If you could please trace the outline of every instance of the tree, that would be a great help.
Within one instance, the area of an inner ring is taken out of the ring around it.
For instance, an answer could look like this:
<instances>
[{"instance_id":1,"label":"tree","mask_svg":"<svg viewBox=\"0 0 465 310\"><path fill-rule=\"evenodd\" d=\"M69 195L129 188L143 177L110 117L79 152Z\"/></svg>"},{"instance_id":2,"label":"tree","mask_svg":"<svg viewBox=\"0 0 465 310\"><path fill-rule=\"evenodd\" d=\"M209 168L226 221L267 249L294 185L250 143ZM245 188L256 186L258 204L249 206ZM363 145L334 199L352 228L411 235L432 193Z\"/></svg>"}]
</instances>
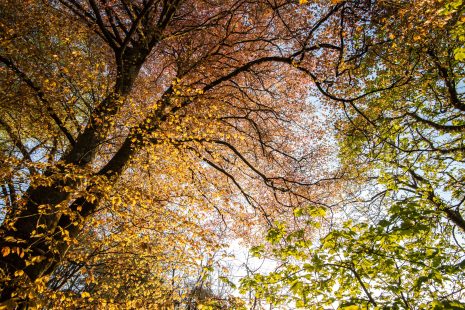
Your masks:
<instances>
[{"instance_id":1,"label":"tree","mask_svg":"<svg viewBox=\"0 0 465 310\"><path fill-rule=\"evenodd\" d=\"M406 2L380 3L381 9L372 18L376 26L371 35L382 44L372 47L358 67L349 68L357 79L363 94L353 94L354 88L348 89L344 83L324 90L325 96L342 104L344 116L339 123L340 158L342 164L353 168L352 179L358 179L361 189L358 203L346 207L347 216L339 215L340 224L325 228L322 238L310 245L308 235L287 230L280 231L277 238L271 238L275 255L289 261L281 269L268 275L256 275L243 283L247 286L264 286L259 293L263 296L281 296L275 292L290 290L290 298L303 307L337 304L342 307L355 308L373 308L380 307L414 309L430 308L437 309L464 309L463 247L462 242L465 229L463 214L463 131L464 127L463 100L463 63L459 56L461 43L454 35L462 25L463 6L461 2L419 1L414 11ZM311 224L314 220L307 211L305 216Z\"/></svg>"},{"instance_id":2,"label":"tree","mask_svg":"<svg viewBox=\"0 0 465 310\"><path fill-rule=\"evenodd\" d=\"M343 55L349 59L363 54L368 42L362 39L356 44L346 44L347 34L362 31L368 21L362 18L371 8L369 1L316 1L303 7L291 1L191 1L59 0L55 1L3 2L1 12L2 39L0 48L2 105L2 191L5 215L1 229L0 289L2 302L23 306L37 300L34 292L43 293L48 280L70 253L79 249L78 240L90 239L87 249L99 248L91 243L110 239L102 246L107 253L113 243L126 254L129 249L122 240L116 240L120 231L142 250L150 244L163 245L175 223L169 221L180 220L185 239L207 241L207 234L219 226L211 211L216 209L225 225L231 225L233 218L236 232L246 231L257 212L266 220L282 217L286 210L310 202L323 205L330 203L329 180L338 176L335 171L321 172L329 164L332 150L322 128L313 128L311 105L305 102L307 92L306 81L312 80L321 88L321 78L335 74L342 77L346 71L338 71ZM149 233L152 227L125 229L133 214L137 220L133 226L137 227L155 213L153 220L160 219L159 234ZM70 262L72 271L84 259L93 256L82 256L79 262ZM124 264L131 264L135 259L125 255ZM191 230L196 225L206 231ZM50 286L58 285L52 276ZM150 242L140 241L146 235ZM81 297L89 299L87 291Z\"/></svg>"}]
</instances>

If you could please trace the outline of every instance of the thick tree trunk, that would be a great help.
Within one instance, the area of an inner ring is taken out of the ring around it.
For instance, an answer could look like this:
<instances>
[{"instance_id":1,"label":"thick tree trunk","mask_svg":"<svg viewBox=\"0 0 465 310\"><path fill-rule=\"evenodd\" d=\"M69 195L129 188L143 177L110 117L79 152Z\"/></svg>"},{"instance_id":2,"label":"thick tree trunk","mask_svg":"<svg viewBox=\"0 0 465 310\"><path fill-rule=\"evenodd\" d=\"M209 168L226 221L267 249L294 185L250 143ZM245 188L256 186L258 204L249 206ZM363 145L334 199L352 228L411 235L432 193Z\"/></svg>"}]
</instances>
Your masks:
<instances>
[{"instance_id":1,"label":"thick tree trunk","mask_svg":"<svg viewBox=\"0 0 465 310\"><path fill-rule=\"evenodd\" d=\"M51 185L43 186L31 186L24 195L16 212L10 212L0 228L0 249L8 249L8 255L0 255L0 303L10 300L25 283L21 281L32 282L43 276L51 274L57 265L65 255L69 247L62 230L66 230L71 239L77 237L84 221L97 207L98 201L89 202L83 197L77 199L73 202L69 201L70 193L64 190L64 186L75 188L77 185L75 181L63 178L63 174L67 165L84 167L91 163L96 155L96 151L105 138L110 128L110 122L119 109L126 96L130 93L141 67L149 53L148 49L139 49L127 48L122 60L118 65L118 71L113 92L99 104L85 129L78 137L76 142L62 159L54 170L50 169L42 175L51 181ZM114 165L120 166L112 171L112 177L116 178L123 170L129 159L129 154L122 155L120 150L111 162L117 161ZM26 261L34 257L41 257L42 260L33 264L26 265ZM128 153L128 146L123 144L124 153ZM17 298L18 306L21 306L21 297ZM24 275L20 276L19 270L24 271ZM14 252L13 249L22 249Z\"/></svg>"}]
</instances>

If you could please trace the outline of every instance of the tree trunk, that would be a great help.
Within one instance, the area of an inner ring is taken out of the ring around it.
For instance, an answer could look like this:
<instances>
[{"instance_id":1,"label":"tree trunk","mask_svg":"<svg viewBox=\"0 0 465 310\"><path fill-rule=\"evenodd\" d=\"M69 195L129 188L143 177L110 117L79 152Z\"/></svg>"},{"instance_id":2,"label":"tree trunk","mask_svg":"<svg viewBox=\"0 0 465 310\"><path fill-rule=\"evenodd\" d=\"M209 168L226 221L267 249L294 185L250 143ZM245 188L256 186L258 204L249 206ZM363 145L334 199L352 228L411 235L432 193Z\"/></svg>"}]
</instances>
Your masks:
<instances>
[{"instance_id":1,"label":"tree trunk","mask_svg":"<svg viewBox=\"0 0 465 310\"><path fill-rule=\"evenodd\" d=\"M78 186L77 182L63 177L67 165L85 167L91 163L96 156L96 150L103 141L111 128L111 120L119 110L124 99L130 94L141 67L150 51L145 49L126 48L126 52L117 66L117 75L113 92L106 97L96 108L89 122L84 130L78 137L75 143L53 170L49 169L42 174L51 180L51 184L46 186L32 186L25 192L16 212L10 212L0 228L0 249L8 249L8 255L0 255L0 303L15 299L17 306L27 305L23 298L15 296L24 285L24 281L32 282L41 277L50 275L65 255L70 245L64 237L76 238L85 220L98 206L99 201L89 202L83 197L70 201L70 192L63 190L64 186L74 188ZM123 144L122 148L127 154L121 157L121 151L116 153L118 169L114 169L111 176L117 178L124 168L129 159L128 146ZM26 261L35 257L41 257L42 261L26 266ZM21 276L17 272L22 270L25 274ZM116 158L109 161L114 162ZM61 209L65 205L65 210Z\"/></svg>"}]
</instances>

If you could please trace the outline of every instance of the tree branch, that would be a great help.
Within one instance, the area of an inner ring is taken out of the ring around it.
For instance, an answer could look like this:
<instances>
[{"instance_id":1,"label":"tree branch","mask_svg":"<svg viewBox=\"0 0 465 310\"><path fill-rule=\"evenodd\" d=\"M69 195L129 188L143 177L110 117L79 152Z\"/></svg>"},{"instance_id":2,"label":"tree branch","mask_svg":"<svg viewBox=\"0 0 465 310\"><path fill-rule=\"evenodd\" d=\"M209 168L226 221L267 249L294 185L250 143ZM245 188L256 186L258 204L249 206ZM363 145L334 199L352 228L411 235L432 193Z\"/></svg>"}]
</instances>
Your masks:
<instances>
[{"instance_id":1,"label":"tree branch","mask_svg":"<svg viewBox=\"0 0 465 310\"><path fill-rule=\"evenodd\" d=\"M45 106L49 114L59 128L65 135L71 145L75 145L75 141L72 135L58 116L54 111L41 88L34 83L25 73L21 70L9 59L5 57L0 55L0 62L2 62L9 68L16 73L19 78L34 91L39 99Z\"/></svg>"}]
</instances>

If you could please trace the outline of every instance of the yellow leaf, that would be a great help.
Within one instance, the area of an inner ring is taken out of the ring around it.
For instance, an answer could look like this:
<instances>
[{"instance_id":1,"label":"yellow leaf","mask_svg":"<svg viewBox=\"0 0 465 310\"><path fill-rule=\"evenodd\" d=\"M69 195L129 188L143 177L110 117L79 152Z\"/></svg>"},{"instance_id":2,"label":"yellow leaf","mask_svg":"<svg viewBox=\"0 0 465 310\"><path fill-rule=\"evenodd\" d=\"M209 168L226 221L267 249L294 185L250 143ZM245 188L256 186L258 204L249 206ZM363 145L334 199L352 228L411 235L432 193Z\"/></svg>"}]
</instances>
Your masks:
<instances>
[{"instance_id":1,"label":"yellow leaf","mask_svg":"<svg viewBox=\"0 0 465 310\"><path fill-rule=\"evenodd\" d=\"M115 196L113 197L112 197L111 201L113 206L121 204L122 201L120 196Z\"/></svg>"},{"instance_id":2,"label":"yellow leaf","mask_svg":"<svg viewBox=\"0 0 465 310\"><path fill-rule=\"evenodd\" d=\"M11 251L9 247L3 247L1 251L3 256L4 257L10 254Z\"/></svg>"},{"instance_id":3,"label":"yellow leaf","mask_svg":"<svg viewBox=\"0 0 465 310\"><path fill-rule=\"evenodd\" d=\"M15 271L14 275L16 276L14 277L19 277L23 275L24 273L24 271L22 270L18 270L16 271Z\"/></svg>"},{"instance_id":4,"label":"yellow leaf","mask_svg":"<svg viewBox=\"0 0 465 310\"><path fill-rule=\"evenodd\" d=\"M351 305L343 307L340 309L347 310L359 310L360 308L359 306L355 305Z\"/></svg>"},{"instance_id":5,"label":"yellow leaf","mask_svg":"<svg viewBox=\"0 0 465 310\"><path fill-rule=\"evenodd\" d=\"M89 298L90 297L90 293L88 292L82 292L81 295L82 298Z\"/></svg>"}]
</instances>

